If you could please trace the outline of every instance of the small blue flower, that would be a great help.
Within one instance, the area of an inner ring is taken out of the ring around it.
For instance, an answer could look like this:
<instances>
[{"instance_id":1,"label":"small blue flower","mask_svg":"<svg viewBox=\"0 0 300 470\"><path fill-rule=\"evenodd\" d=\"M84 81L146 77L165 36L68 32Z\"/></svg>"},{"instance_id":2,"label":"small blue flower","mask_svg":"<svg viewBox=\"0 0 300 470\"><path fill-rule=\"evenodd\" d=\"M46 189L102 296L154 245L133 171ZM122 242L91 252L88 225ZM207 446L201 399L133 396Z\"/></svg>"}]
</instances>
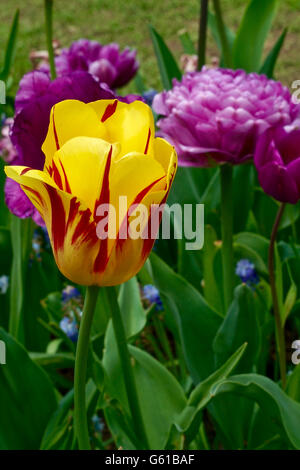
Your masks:
<instances>
[{"instance_id":1,"label":"small blue flower","mask_svg":"<svg viewBox=\"0 0 300 470\"><path fill-rule=\"evenodd\" d=\"M246 283L248 285L258 284L259 282L259 277L256 271L255 265L249 260L247 259L242 259L237 263L235 272L237 276L239 276L242 282Z\"/></svg>"},{"instance_id":2,"label":"small blue flower","mask_svg":"<svg viewBox=\"0 0 300 470\"><path fill-rule=\"evenodd\" d=\"M148 105L151 106L154 98L157 93L158 93L157 90L153 89L148 89L150 90L145 91L142 95Z\"/></svg>"},{"instance_id":3,"label":"small blue flower","mask_svg":"<svg viewBox=\"0 0 300 470\"><path fill-rule=\"evenodd\" d=\"M158 289L153 285L149 284L144 286L142 290L144 298L148 300L151 304L156 304L156 310L160 311L163 310L163 306Z\"/></svg>"},{"instance_id":4,"label":"small blue flower","mask_svg":"<svg viewBox=\"0 0 300 470\"><path fill-rule=\"evenodd\" d=\"M63 317L59 324L61 329L67 336L72 342L77 342L78 336L78 327L76 321L66 316L64 317Z\"/></svg>"},{"instance_id":5,"label":"small blue flower","mask_svg":"<svg viewBox=\"0 0 300 470\"><path fill-rule=\"evenodd\" d=\"M62 302L65 303L72 299L77 299L81 297L81 293L80 292L76 287L69 285L62 291Z\"/></svg>"},{"instance_id":6,"label":"small blue flower","mask_svg":"<svg viewBox=\"0 0 300 470\"><path fill-rule=\"evenodd\" d=\"M105 426L103 421L98 415L94 415L92 416L92 420L94 427L95 431L100 434L103 432Z\"/></svg>"},{"instance_id":7,"label":"small blue flower","mask_svg":"<svg viewBox=\"0 0 300 470\"><path fill-rule=\"evenodd\" d=\"M5 275L2 275L0 278L0 294L5 294L7 292L9 285L9 277Z\"/></svg>"}]
</instances>

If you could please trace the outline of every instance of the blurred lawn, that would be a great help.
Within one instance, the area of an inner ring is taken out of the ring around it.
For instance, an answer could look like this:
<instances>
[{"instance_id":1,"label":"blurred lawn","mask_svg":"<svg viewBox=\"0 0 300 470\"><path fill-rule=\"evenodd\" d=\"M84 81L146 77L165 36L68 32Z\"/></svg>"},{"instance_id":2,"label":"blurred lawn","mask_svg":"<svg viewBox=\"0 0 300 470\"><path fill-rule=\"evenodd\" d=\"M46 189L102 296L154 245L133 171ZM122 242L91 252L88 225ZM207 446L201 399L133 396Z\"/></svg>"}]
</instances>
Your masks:
<instances>
[{"instance_id":1,"label":"blurred lawn","mask_svg":"<svg viewBox=\"0 0 300 470\"><path fill-rule=\"evenodd\" d=\"M104 43L115 41L120 43L122 47L128 45L138 49L138 55L141 65L141 71L146 83L150 87L161 88L155 59L148 31L148 24L151 23L164 37L177 58L181 55L181 48L177 33L184 28L190 32L192 39L196 42L197 37L199 0L166 0L162 1L148 0L76 0L70 1L54 0L54 37L60 41L62 46L67 46L73 41L82 37L97 40ZM14 69L14 90L22 75L32 67L28 56L32 49L45 49L45 38L43 26L43 0L8 0L0 0L0 37L1 41L0 60L2 59L9 28L15 9L19 7L21 12L18 48ZM280 9L273 27L267 47L271 46L287 24L289 28L289 33L279 60L277 71L277 78L281 79L285 84L289 85L295 80L300 78L300 60L297 45L300 35L300 0L281 0ZM222 0L225 19L228 25L234 29L238 26L242 12L247 2L243 0ZM208 42L208 62L218 53L210 36ZM134 84L131 84L126 91L134 91Z\"/></svg>"}]
</instances>

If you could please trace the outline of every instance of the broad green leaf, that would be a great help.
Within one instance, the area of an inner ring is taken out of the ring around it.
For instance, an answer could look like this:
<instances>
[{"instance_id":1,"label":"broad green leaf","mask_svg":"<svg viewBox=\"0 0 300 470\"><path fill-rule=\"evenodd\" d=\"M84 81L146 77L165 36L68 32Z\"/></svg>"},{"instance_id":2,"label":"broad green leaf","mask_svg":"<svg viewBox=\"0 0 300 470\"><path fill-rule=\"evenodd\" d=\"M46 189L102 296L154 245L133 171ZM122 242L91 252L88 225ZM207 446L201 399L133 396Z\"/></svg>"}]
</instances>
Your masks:
<instances>
[{"instance_id":1,"label":"broad green leaf","mask_svg":"<svg viewBox=\"0 0 300 470\"><path fill-rule=\"evenodd\" d=\"M179 81L182 75L180 70L172 54L161 36L157 32L154 27L150 25L149 28L154 50L157 60L162 82L163 88L167 90L172 88L172 79L176 77Z\"/></svg>"},{"instance_id":2,"label":"broad green leaf","mask_svg":"<svg viewBox=\"0 0 300 470\"><path fill-rule=\"evenodd\" d=\"M213 348L216 355L216 365L218 367L233 354L241 344L247 342L248 346L246 351L240 364L240 369L244 372L248 372L252 371L252 367L255 365L260 354L261 344L261 334L258 316L258 310L255 298L255 294L246 284L242 284L235 288L234 299L217 333L213 342Z\"/></svg>"},{"instance_id":3,"label":"broad green leaf","mask_svg":"<svg viewBox=\"0 0 300 470\"><path fill-rule=\"evenodd\" d=\"M300 449L300 437L299 433L300 411L300 403L293 400L275 383L268 378L257 374L245 374L233 376L211 389L212 396L225 393L233 393L251 398L258 403L264 413L277 423L281 424L282 435L287 437L291 443L296 449Z\"/></svg>"},{"instance_id":4,"label":"broad green leaf","mask_svg":"<svg viewBox=\"0 0 300 470\"><path fill-rule=\"evenodd\" d=\"M193 422L199 412L205 407L213 397L212 392L213 387L214 387L220 383L230 375L239 362L243 355L248 344L243 344L222 366L202 382L198 384L196 388L192 392L189 398L186 406L182 412L177 418L175 423L180 432L186 432Z\"/></svg>"},{"instance_id":5,"label":"broad green leaf","mask_svg":"<svg viewBox=\"0 0 300 470\"><path fill-rule=\"evenodd\" d=\"M277 9L278 4L278 0L252 0L250 1L243 17L234 42L233 49L233 56L234 68L241 68L249 72L259 72L261 65L261 61L264 44L268 34Z\"/></svg>"},{"instance_id":6,"label":"broad green leaf","mask_svg":"<svg viewBox=\"0 0 300 470\"><path fill-rule=\"evenodd\" d=\"M260 69L259 73L267 75L269 78L273 78L274 74L274 70L276 63L284 42L288 29L289 28L285 28L275 44L269 53Z\"/></svg>"},{"instance_id":7,"label":"broad green leaf","mask_svg":"<svg viewBox=\"0 0 300 470\"><path fill-rule=\"evenodd\" d=\"M0 340L4 342L6 347L6 364L0 365L0 388L1 392L0 409L0 449L35 449L39 448L43 435L45 429L49 420L57 405L53 387L49 379L42 369L33 362L23 348L11 335L7 334L4 330L0 329Z\"/></svg>"},{"instance_id":8,"label":"broad green leaf","mask_svg":"<svg viewBox=\"0 0 300 470\"><path fill-rule=\"evenodd\" d=\"M196 385L214 370L214 359L212 347L212 341L221 323L222 317L210 307L200 293L191 285L187 281L177 274L159 258L152 253L150 260L152 265L154 279L156 285L159 289L162 296L165 308L172 314L177 326L187 366Z\"/></svg>"},{"instance_id":9,"label":"broad green leaf","mask_svg":"<svg viewBox=\"0 0 300 470\"><path fill-rule=\"evenodd\" d=\"M15 54L17 37L19 21L19 10L16 10L12 23L7 43L5 53L4 64L2 69L0 73L0 80L6 81L8 79Z\"/></svg>"},{"instance_id":10,"label":"broad green leaf","mask_svg":"<svg viewBox=\"0 0 300 470\"><path fill-rule=\"evenodd\" d=\"M182 389L172 374L154 358L147 353L130 345L130 353L134 360L133 367L141 409L149 442L152 449L163 449L167 441L171 427L176 415L182 410L185 405L185 397ZM129 414L127 399L114 334L110 324L107 331L105 343L105 349L103 363L107 378L107 389L109 394L120 402L124 410ZM117 433L115 426L111 431Z\"/></svg>"}]
</instances>

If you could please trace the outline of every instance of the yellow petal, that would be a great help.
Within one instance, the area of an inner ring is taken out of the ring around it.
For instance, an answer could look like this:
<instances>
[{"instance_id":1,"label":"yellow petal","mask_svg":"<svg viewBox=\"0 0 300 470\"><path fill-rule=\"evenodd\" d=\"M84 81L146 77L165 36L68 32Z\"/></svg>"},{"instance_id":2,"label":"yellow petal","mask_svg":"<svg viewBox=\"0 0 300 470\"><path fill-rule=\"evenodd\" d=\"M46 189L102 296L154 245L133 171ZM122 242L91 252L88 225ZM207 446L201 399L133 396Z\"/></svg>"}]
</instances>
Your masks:
<instances>
[{"instance_id":1,"label":"yellow petal","mask_svg":"<svg viewBox=\"0 0 300 470\"><path fill-rule=\"evenodd\" d=\"M167 179L167 189L171 185L176 173L177 167L177 155L174 147L170 144L164 139L160 138L154 138L154 158L161 164L164 169L166 173Z\"/></svg>"},{"instance_id":2,"label":"yellow petal","mask_svg":"<svg viewBox=\"0 0 300 470\"><path fill-rule=\"evenodd\" d=\"M97 137L106 140L107 136L105 126L98 118L94 110L89 105L77 100L65 100L54 105L51 110L49 127L47 135L42 147L44 153L46 158L45 163L45 167L50 167L54 153L58 150L69 140L74 137L78 136Z\"/></svg>"},{"instance_id":3,"label":"yellow petal","mask_svg":"<svg viewBox=\"0 0 300 470\"><path fill-rule=\"evenodd\" d=\"M94 214L95 204L100 203L99 200L101 194L105 169L109 172L111 164L118 154L120 148L119 144L112 144L100 139L88 137L75 137L66 142L54 155L51 167L53 171L51 175L59 188L74 195L85 203Z\"/></svg>"},{"instance_id":4,"label":"yellow petal","mask_svg":"<svg viewBox=\"0 0 300 470\"><path fill-rule=\"evenodd\" d=\"M96 225L93 219L90 209L75 197L55 187L54 184L46 173L36 170L29 170L24 173L25 167L10 166L5 168L6 174L11 178L20 183L22 188L32 202L39 211L45 222L47 228L55 259L59 269L67 278L76 283L86 285L99 284L101 277L101 273L95 271L95 263L101 249L102 241L97 238L96 231Z\"/></svg>"},{"instance_id":5,"label":"yellow petal","mask_svg":"<svg viewBox=\"0 0 300 470\"><path fill-rule=\"evenodd\" d=\"M96 111L98 118L102 121L106 128L107 132L107 138L111 143L116 142L121 142L121 148L120 157L131 152L136 152L153 156L154 126L154 121L152 112L150 107L141 101L135 101L129 104L124 103L117 100L100 100L88 104Z\"/></svg>"}]
</instances>

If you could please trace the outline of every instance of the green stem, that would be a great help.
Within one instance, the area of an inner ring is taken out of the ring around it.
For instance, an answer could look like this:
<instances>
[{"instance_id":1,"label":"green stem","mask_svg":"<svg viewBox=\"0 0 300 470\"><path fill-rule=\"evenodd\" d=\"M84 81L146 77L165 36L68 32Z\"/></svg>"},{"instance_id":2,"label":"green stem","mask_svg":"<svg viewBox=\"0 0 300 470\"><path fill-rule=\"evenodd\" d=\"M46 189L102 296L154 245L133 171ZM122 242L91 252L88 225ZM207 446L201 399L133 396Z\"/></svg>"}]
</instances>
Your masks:
<instances>
[{"instance_id":1,"label":"green stem","mask_svg":"<svg viewBox=\"0 0 300 470\"><path fill-rule=\"evenodd\" d=\"M197 65L198 70L201 70L206 60L206 49L207 27L208 5L208 0L201 0L200 5L200 15L199 24L198 47L198 67Z\"/></svg>"},{"instance_id":2,"label":"green stem","mask_svg":"<svg viewBox=\"0 0 300 470\"><path fill-rule=\"evenodd\" d=\"M286 383L286 357L285 344L284 329L282 324L278 299L276 284L275 266L274 259L274 255L276 239L277 234L280 222L285 208L285 204L283 202L280 206L276 216L272 231L269 248L269 256L268 263L270 284L273 303L273 308L275 321L277 350L279 361L279 365L282 384L282 388L285 389Z\"/></svg>"},{"instance_id":3,"label":"green stem","mask_svg":"<svg viewBox=\"0 0 300 470\"><path fill-rule=\"evenodd\" d=\"M74 420L75 432L78 440L79 450L90 450L90 443L88 431L88 426L86 412L86 402L85 398L86 378L87 364L90 332L98 294L99 288L95 286L87 287L83 312L79 330L79 334L76 352L74 386Z\"/></svg>"},{"instance_id":4,"label":"green stem","mask_svg":"<svg viewBox=\"0 0 300 470\"><path fill-rule=\"evenodd\" d=\"M222 233L222 254L223 276L224 304L225 308L225 312L227 312L233 298L234 276L233 240L233 198L232 175L233 171L230 165L225 164L220 167L221 187L221 211Z\"/></svg>"},{"instance_id":5,"label":"green stem","mask_svg":"<svg viewBox=\"0 0 300 470\"><path fill-rule=\"evenodd\" d=\"M114 287L107 287L106 289L108 301L110 306L111 316L121 364L130 412L131 412L132 420L139 442L143 443L144 449L149 449L148 441L140 408L136 385L127 342L125 330Z\"/></svg>"},{"instance_id":6,"label":"green stem","mask_svg":"<svg viewBox=\"0 0 300 470\"><path fill-rule=\"evenodd\" d=\"M213 0L214 8L216 19L217 26L219 34L222 47L222 52L224 64L225 67L232 67L232 59L230 51L230 49L226 32L225 25L223 20L222 13L219 0Z\"/></svg>"},{"instance_id":7,"label":"green stem","mask_svg":"<svg viewBox=\"0 0 300 470\"><path fill-rule=\"evenodd\" d=\"M51 78L53 81L56 77L56 71L55 66L54 53L52 39L52 16L53 0L45 0L44 4L45 14L45 24L46 34L47 46L49 58L50 70Z\"/></svg>"}]
</instances>

